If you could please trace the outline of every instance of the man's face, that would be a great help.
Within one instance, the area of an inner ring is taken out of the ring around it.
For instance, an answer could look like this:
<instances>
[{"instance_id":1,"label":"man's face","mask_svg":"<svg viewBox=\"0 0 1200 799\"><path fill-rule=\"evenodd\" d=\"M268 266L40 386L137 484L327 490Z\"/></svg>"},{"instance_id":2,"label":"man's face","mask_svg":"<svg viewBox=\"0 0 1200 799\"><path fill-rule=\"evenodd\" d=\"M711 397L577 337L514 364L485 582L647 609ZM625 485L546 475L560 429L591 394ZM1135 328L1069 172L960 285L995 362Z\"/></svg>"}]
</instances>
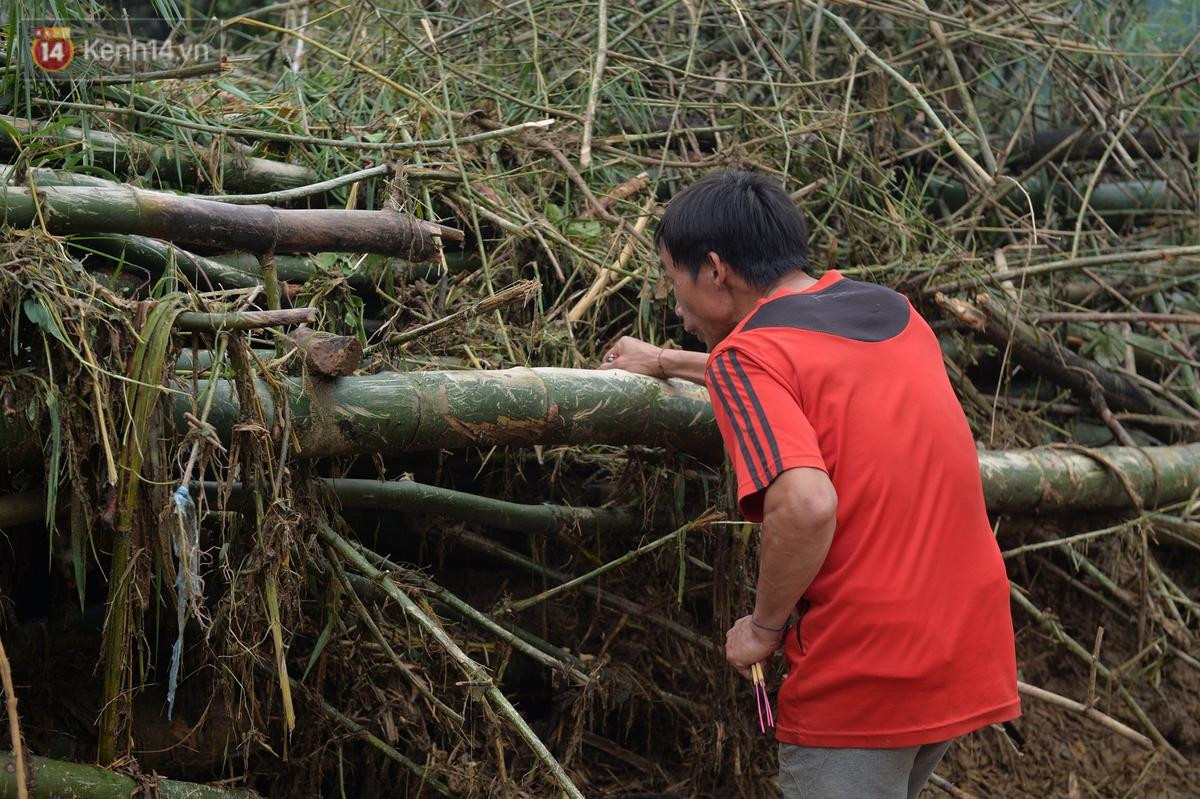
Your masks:
<instances>
[{"instance_id":1,"label":"man's face","mask_svg":"<svg viewBox=\"0 0 1200 799\"><path fill-rule=\"evenodd\" d=\"M714 277L714 269L707 263L694 278L686 266L676 266L668 250L660 246L659 254L662 271L671 283L675 300L675 312L682 319L685 330L701 339L710 350L725 337L736 323L736 318L730 323L730 298L727 291L722 291L718 279Z\"/></svg>"}]
</instances>

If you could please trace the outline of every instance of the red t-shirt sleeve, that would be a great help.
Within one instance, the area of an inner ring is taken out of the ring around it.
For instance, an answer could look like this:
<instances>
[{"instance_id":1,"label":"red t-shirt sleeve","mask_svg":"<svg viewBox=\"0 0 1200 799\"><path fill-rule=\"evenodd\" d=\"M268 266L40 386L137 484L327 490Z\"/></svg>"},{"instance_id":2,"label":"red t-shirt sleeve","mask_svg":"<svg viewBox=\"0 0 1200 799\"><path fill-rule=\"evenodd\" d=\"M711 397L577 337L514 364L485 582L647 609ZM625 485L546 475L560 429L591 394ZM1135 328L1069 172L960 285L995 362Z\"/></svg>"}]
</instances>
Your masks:
<instances>
[{"instance_id":1,"label":"red t-shirt sleeve","mask_svg":"<svg viewBox=\"0 0 1200 799\"><path fill-rule=\"evenodd\" d=\"M792 391L773 374L744 352L730 348L720 352L710 361L706 374L706 383L723 440L737 476L739 508L748 521L762 521L763 499L767 488L778 475L790 468L807 467L827 470L820 451L816 434Z\"/></svg>"}]
</instances>

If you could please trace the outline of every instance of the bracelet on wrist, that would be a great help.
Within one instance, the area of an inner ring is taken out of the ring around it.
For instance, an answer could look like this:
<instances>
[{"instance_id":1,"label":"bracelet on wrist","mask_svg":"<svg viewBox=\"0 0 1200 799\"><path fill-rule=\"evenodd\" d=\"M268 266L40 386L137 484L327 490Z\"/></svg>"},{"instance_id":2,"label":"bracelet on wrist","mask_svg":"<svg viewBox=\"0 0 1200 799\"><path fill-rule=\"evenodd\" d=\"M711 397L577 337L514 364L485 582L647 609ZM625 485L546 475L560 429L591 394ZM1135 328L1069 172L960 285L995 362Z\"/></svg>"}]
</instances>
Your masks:
<instances>
[{"instance_id":1,"label":"bracelet on wrist","mask_svg":"<svg viewBox=\"0 0 1200 799\"><path fill-rule=\"evenodd\" d=\"M669 378L662 364L662 357L666 347L660 347L657 357L658 378L665 380Z\"/></svg>"},{"instance_id":2,"label":"bracelet on wrist","mask_svg":"<svg viewBox=\"0 0 1200 799\"><path fill-rule=\"evenodd\" d=\"M752 625L764 630L776 633L782 633L786 631L789 625L785 621L785 624L779 627L774 627L762 624L763 623L759 623L752 612L751 617Z\"/></svg>"}]
</instances>

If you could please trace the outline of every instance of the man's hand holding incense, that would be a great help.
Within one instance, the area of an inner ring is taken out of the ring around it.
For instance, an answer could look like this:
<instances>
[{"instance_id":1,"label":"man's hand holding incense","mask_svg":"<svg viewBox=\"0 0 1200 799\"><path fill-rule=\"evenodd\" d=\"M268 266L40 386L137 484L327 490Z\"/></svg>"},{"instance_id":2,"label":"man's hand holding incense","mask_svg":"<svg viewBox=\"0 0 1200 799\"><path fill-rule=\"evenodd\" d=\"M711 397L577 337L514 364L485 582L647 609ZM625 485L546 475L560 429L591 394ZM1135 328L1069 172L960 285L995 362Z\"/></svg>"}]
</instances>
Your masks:
<instances>
[{"instance_id":1,"label":"man's hand holding incense","mask_svg":"<svg viewBox=\"0 0 1200 799\"><path fill-rule=\"evenodd\" d=\"M727 632L725 652L727 660L744 678L751 679L750 667L754 664L767 660L782 644L783 632L772 632L754 625L751 614L737 620Z\"/></svg>"}]
</instances>

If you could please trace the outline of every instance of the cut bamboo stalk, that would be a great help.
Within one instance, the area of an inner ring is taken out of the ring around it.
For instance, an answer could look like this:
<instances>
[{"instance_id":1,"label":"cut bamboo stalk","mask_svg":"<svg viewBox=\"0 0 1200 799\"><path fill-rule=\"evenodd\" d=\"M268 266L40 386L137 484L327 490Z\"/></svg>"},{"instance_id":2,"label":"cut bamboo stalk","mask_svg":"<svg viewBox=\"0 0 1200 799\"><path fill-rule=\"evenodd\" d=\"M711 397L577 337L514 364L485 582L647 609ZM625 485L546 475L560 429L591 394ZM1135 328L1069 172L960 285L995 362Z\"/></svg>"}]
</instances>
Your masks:
<instances>
[{"instance_id":1,"label":"cut bamboo stalk","mask_svg":"<svg viewBox=\"0 0 1200 799\"><path fill-rule=\"evenodd\" d=\"M361 620L396 669L402 673L422 696L440 713L460 724L464 721L464 717L435 696L426 680L401 659L391 646L359 595L361 593L376 594L386 601L386 594L374 583L354 574L347 574L342 567L340 558L332 557L326 561L344 591L348 594Z\"/></svg>"},{"instance_id":2,"label":"cut bamboo stalk","mask_svg":"<svg viewBox=\"0 0 1200 799\"><path fill-rule=\"evenodd\" d=\"M979 458L985 496L989 510L994 513L1011 512L1029 513L1070 509L1105 509L1133 506L1129 495L1113 470L1117 470L1141 496L1146 507L1155 507L1186 499L1200 488L1200 443L1170 447L1105 447L1094 450L1097 457L1090 457L1080 452L1053 448L981 452Z\"/></svg>"},{"instance_id":3,"label":"cut bamboo stalk","mask_svg":"<svg viewBox=\"0 0 1200 799\"><path fill-rule=\"evenodd\" d=\"M1030 318L1040 323L1079 322L1089 322L1108 323L1117 322L1192 325L1200 325L1200 315L1194 314L1155 313L1149 312L1045 312L1034 314Z\"/></svg>"},{"instance_id":4,"label":"cut bamboo stalk","mask_svg":"<svg viewBox=\"0 0 1200 799\"><path fill-rule=\"evenodd\" d=\"M431 604L440 612L470 623L507 644L536 662L554 671L564 674L574 682L581 685L589 683L592 679L573 664L552 655L525 640L513 631L507 629L443 587L415 571L406 569L360 545L359 547L369 559L373 559L391 573L403 573L406 579L418 585L431 600ZM348 575L348 579L358 593L384 594L375 583L355 575Z\"/></svg>"},{"instance_id":5,"label":"cut bamboo stalk","mask_svg":"<svg viewBox=\"0 0 1200 799\"><path fill-rule=\"evenodd\" d=\"M1063 155L1062 160L1089 160L1101 157L1109 144L1110 132L1097 130L1083 131L1075 127L1049 129L1036 132L1019 138L1007 162L1010 166L1021 167L1031 164L1052 152L1064 142L1075 139ZM1159 132L1149 128L1136 133L1126 132L1121 141L1133 143L1149 158L1161 158L1168 151L1164 143L1179 144L1192 158L1200 149L1200 130L1180 128L1164 128Z\"/></svg>"},{"instance_id":6,"label":"cut bamboo stalk","mask_svg":"<svg viewBox=\"0 0 1200 799\"><path fill-rule=\"evenodd\" d=\"M513 370L389 373L308 383L296 378L282 379L290 398L301 457L326 457L374 453L395 453L476 446L554 444L595 444L663 446L716 458L721 445L706 392L682 381L666 382L618 371L522 368ZM1182 500L1200 489L1200 444L1142 448L1105 447L1095 451L1104 462L1081 453L1051 448L979 452L985 498L992 512L1031 512L1083 508L1130 508L1131 499L1111 468L1116 468L1151 508ZM47 438L32 428L26 414L0 415L0 462L10 467L30 462ZM210 420L225 445L238 418L238 405L231 381L221 380L216 387ZM176 429L187 432L190 398L176 397ZM273 424L274 400L260 380L257 393L267 412L267 424ZM587 513L566 521L589 524Z\"/></svg>"},{"instance_id":7,"label":"cut bamboo stalk","mask_svg":"<svg viewBox=\"0 0 1200 799\"><path fill-rule=\"evenodd\" d=\"M263 285L262 273L249 273L212 259L197 255L167 242L142 236L113 234L107 235L73 236L70 242L82 249L102 253L120 261L131 263L160 273L174 265L190 278L198 289L207 290L215 286L225 288L251 288ZM284 288L284 293L289 295L295 293L289 288Z\"/></svg>"},{"instance_id":8,"label":"cut bamboo stalk","mask_svg":"<svg viewBox=\"0 0 1200 799\"><path fill-rule=\"evenodd\" d=\"M1115 682L1117 693L1133 713L1154 742L1178 762L1187 763L1186 759L1164 737L1125 686L1120 684L1117 675L1105 665L1094 658L1092 653L1066 632L1057 621L1048 617L1031 602L1020 589L1013 585L1010 590L1012 598L1070 651L1090 666L1096 669L1096 673L1105 679Z\"/></svg>"},{"instance_id":9,"label":"cut bamboo stalk","mask_svg":"<svg viewBox=\"0 0 1200 799\"><path fill-rule=\"evenodd\" d=\"M837 25L858 52L873 62L901 86L917 104L925 114L927 119L943 136L946 143L969 174L984 187L992 186L994 181L990 174L979 165L961 146L914 84L905 78L893 67L866 44L843 18L829 11L823 5L810 0L801 0L805 4Z\"/></svg>"},{"instance_id":10,"label":"cut bamboo stalk","mask_svg":"<svg viewBox=\"0 0 1200 799\"><path fill-rule=\"evenodd\" d=\"M425 768L400 752L386 742L374 735L362 725L333 706L319 694L299 681L288 677L290 688L294 693L304 696L308 704L316 707L329 718L338 723L353 735L361 739L390 759L402 766L440 794L449 797L456 796L444 783L428 775ZM261 673L274 677L279 676L265 667L262 662L256 660L254 664ZM201 797L197 799L208 799Z\"/></svg>"},{"instance_id":11,"label":"cut bamboo stalk","mask_svg":"<svg viewBox=\"0 0 1200 799\"><path fill-rule=\"evenodd\" d=\"M336 378L350 375L361 365L363 357L363 347L357 336L343 336L317 331L307 327L300 327L288 336L291 345L302 354L305 365L311 370L325 378Z\"/></svg>"},{"instance_id":12,"label":"cut bamboo stalk","mask_svg":"<svg viewBox=\"0 0 1200 799\"><path fill-rule=\"evenodd\" d=\"M104 233L136 234L213 250L259 253L356 252L385 254L419 262L436 254L439 240L462 241L463 232L392 211L281 210L266 206L239 206L159 192L144 191L127 186L113 188L62 186L37 189L4 186L0 196L5 208L4 223L21 229L43 224L51 234Z\"/></svg>"},{"instance_id":13,"label":"cut bamboo stalk","mask_svg":"<svg viewBox=\"0 0 1200 799\"><path fill-rule=\"evenodd\" d=\"M535 605L553 598L561 594L579 587L662 546L670 541L680 541L682 536L694 527L702 525L715 517L709 516L686 524L659 538L635 549L584 574L561 583L532 596L504 604L503 612L519 613Z\"/></svg>"},{"instance_id":14,"label":"cut bamboo stalk","mask_svg":"<svg viewBox=\"0 0 1200 799\"><path fill-rule=\"evenodd\" d=\"M182 312L176 318L176 327L179 331L198 333L215 333L221 331L241 331L265 328L281 325L306 324L317 320L317 308L306 307L293 309L216 313Z\"/></svg>"},{"instance_id":15,"label":"cut bamboo stalk","mask_svg":"<svg viewBox=\"0 0 1200 799\"><path fill-rule=\"evenodd\" d=\"M207 185L217 178L223 188L230 191L278 191L298 188L318 181L317 174L307 167L234 153L227 153L217 161L219 174L211 175L213 165L188 149L152 141L133 134L116 135L102 131L50 126L39 120L32 122L23 118L0 114L0 121L6 122L21 132L52 144L85 150L100 156L128 158L131 173L153 172L162 182L182 188ZM13 143L6 135L0 138L0 150L11 150Z\"/></svg>"},{"instance_id":16,"label":"cut bamboo stalk","mask_svg":"<svg viewBox=\"0 0 1200 799\"><path fill-rule=\"evenodd\" d=\"M707 395L702 388L680 381L667 382L625 372L548 368L507 370L388 373L326 381L280 380L289 395L300 457L320 457L378 452L389 453L475 446L549 444L640 444L671 447L684 451L715 455L720 445ZM232 382L221 379L216 386L211 422L225 443L238 419L238 400ZM274 423L274 400L264 383L257 381L258 396L267 413L267 424ZM176 397L177 426L184 431L190 398ZM16 418L0 420L0 442L6 440L5 426L28 423ZM199 383L200 392L207 391L207 380Z\"/></svg>"},{"instance_id":17,"label":"cut bamboo stalk","mask_svg":"<svg viewBox=\"0 0 1200 799\"><path fill-rule=\"evenodd\" d=\"M608 0L598 0L598 30L596 52L584 117L579 163L581 169L590 168L592 159L592 137L599 92L607 59L608 17Z\"/></svg>"},{"instance_id":18,"label":"cut bamboo stalk","mask_svg":"<svg viewBox=\"0 0 1200 799\"><path fill-rule=\"evenodd\" d=\"M1160 179L1135 179L1131 180L1107 180L1094 186L1087 208L1088 212L1107 217L1123 217L1175 211L1192 212L1171 189L1167 181ZM1082 180L1071 183L1062 179L1051 180L1039 175L1032 175L1019 184L1021 191L1012 190L997 198L997 203L1018 214L1028 215L1031 202L1035 210L1042 212L1051 204L1077 217L1082 206L1080 196L1088 184ZM962 182L934 176L929 178L929 192L926 199L934 205L944 204L947 209L954 212L965 206L969 198L967 188ZM1018 186L1013 178L1004 175L1005 185Z\"/></svg>"},{"instance_id":19,"label":"cut bamboo stalk","mask_svg":"<svg viewBox=\"0 0 1200 799\"><path fill-rule=\"evenodd\" d=\"M357 266L353 272L345 276L346 282L358 291L372 287L372 273L380 269L400 274L398 259L392 259L376 254L357 256L351 253L342 253L344 257L353 258ZM283 255L276 253L275 264L280 280L294 283L303 283L327 273L309 257L298 255ZM257 257L248 253L229 253L210 256L210 260L255 277L261 283L261 269ZM455 251L442 253L452 275L479 267L476 254ZM440 263L430 262L414 264L403 264L403 274L411 278L435 282L439 276Z\"/></svg>"}]
</instances>

